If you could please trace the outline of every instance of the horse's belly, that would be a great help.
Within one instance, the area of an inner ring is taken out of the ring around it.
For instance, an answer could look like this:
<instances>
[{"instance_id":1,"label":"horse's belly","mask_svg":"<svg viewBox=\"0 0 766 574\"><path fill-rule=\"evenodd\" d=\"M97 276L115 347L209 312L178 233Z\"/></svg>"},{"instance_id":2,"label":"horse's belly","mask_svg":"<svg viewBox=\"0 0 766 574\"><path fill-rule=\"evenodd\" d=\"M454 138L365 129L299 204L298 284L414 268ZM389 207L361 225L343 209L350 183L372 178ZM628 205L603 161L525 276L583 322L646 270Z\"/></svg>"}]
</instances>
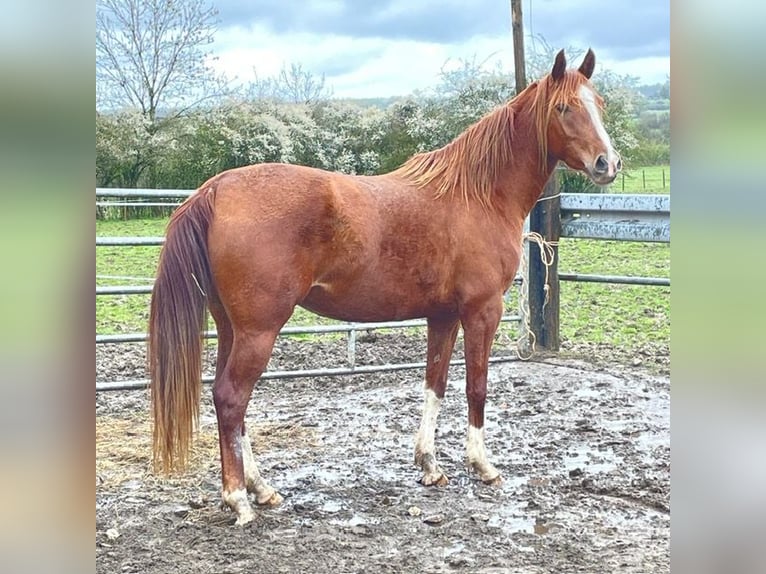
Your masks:
<instances>
[{"instance_id":1,"label":"horse's belly","mask_svg":"<svg viewBox=\"0 0 766 574\"><path fill-rule=\"evenodd\" d=\"M307 295L299 305L320 315L339 320L361 322L401 320L424 317L450 312L453 306L448 303L441 302L421 293L410 293L400 290L388 290L381 288L372 289L356 288L338 289L331 285L315 284Z\"/></svg>"}]
</instances>

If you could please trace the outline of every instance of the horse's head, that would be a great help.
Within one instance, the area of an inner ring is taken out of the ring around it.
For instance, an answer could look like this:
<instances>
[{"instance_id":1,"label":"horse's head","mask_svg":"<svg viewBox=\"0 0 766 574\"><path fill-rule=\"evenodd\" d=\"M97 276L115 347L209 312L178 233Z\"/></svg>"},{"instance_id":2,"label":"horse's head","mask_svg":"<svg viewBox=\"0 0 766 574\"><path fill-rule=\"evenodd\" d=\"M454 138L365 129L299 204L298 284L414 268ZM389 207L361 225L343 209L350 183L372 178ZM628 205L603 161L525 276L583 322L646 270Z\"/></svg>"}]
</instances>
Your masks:
<instances>
[{"instance_id":1,"label":"horse's head","mask_svg":"<svg viewBox=\"0 0 766 574\"><path fill-rule=\"evenodd\" d=\"M547 156L552 159L562 161L571 168L586 173L597 185L605 185L612 182L621 168L620 156L614 149L602 121L603 100L589 80L595 67L595 54L589 49L579 69L567 70L565 54L562 49L557 55L551 73L539 83L535 105L539 128L547 131Z\"/></svg>"}]
</instances>

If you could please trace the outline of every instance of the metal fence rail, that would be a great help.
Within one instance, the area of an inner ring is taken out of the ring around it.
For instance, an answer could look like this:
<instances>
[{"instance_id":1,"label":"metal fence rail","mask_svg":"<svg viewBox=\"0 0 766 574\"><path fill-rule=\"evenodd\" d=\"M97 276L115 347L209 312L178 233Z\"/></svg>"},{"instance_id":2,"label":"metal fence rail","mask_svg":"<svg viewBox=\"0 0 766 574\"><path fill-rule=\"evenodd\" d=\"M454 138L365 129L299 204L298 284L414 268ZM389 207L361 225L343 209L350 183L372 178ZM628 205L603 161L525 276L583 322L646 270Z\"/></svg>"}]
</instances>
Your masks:
<instances>
[{"instance_id":1,"label":"metal fence rail","mask_svg":"<svg viewBox=\"0 0 766 574\"><path fill-rule=\"evenodd\" d=\"M641 277L623 276L613 276L589 274L559 273L558 278L561 281L584 282L633 285L658 286L670 287L670 278Z\"/></svg>"},{"instance_id":2,"label":"metal fence rail","mask_svg":"<svg viewBox=\"0 0 766 574\"><path fill-rule=\"evenodd\" d=\"M659 242L670 243L670 195L609 194L561 194L560 205L561 236L573 238L606 239L624 241Z\"/></svg>"},{"instance_id":3,"label":"metal fence rail","mask_svg":"<svg viewBox=\"0 0 766 574\"><path fill-rule=\"evenodd\" d=\"M96 246L161 246L164 242L164 237L96 237Z\"/></svg>"},{"instance_id":4,"label":"metal fence rail","mask_svg":"<svg viewBox=\"0 0 766 574\"><path fill-rule=\"evenodd\" d=\"M349 333L354 334L360 331L423 327L427 326L426 320L422 319L415 320L383 322L359 323L345 323L322 325L298 326L285 326L280 331L280 336L341 333ZM146 341L149 336L145 333L131 333L133 334L96 335L96 344L104 344L138 342ZM520 321L519 315L506 315L501 318L501 323ZM213 339L217 338L217 333L211 330L202 333L203 338Z\"/></svg>"},{"instance_id":5,"label":"metal fence rail","mask_svg":"<svg viewBox=\"0 0 766 574\"><path fill-rule=\"evenodd\" d=\"M412 363L404 363L373 365L363 365L355 367L347 367L299 370L293 371L266 371L261 376L261 380L276 379L286 379L320 377L327 377L385 372L393 372L405 370L423 369L427 366L425 362L414 362ZM149 386L149 379L137 379L115 382L96 382L96 392L118 390L131 390L144 389ZM489 358L489 363L493 364L518 360L516 356L494 356ZM455 359L450 361L450 366L464 366L466 362L462 359ZM213 383L213 377L205 376L201 379L203 384L209 384Z\"/></svg>"},{"instance_id":6,"label":"metal fence rail","mask_svg":"<svg viewBox=\"0 0 766 574\"><path fill-rule=\"evenodd\" d=\"M185 199L194 193L194 190L162 189L163 190L149 189L115 188L96 188L96 198L136 198L140 199L151 198L160 198L164 199L171 198Z\"/></svg>"},{"instance_id":7,"label":"metal fence rail","mask_svg":"<svg viewBox=\"0 0 766 574\"><path fill-rule=\"evenodd\" d=\"M621 241L656 242L670 243L670 195L606 194L561 194L560 207L560 237L616 240ZM566 281L655 286L670 286L670 278L593 275L570 273L559 273L559 280Z\"/></svg>"}]
</instances>

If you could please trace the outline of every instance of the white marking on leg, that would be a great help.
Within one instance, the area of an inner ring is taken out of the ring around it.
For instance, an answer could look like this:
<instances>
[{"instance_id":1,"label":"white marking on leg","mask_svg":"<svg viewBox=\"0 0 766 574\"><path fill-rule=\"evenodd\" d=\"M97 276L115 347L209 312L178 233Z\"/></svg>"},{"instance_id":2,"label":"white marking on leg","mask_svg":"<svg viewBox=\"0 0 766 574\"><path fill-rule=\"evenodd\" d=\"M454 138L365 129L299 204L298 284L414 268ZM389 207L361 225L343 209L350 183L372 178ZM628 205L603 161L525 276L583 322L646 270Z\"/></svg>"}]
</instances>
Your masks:
<instances>
[{"instance_id":1,"label":"white marking on leg","mask_svg":"<svg viewBox=\"0 0 766 574\"><path fill-rule=\"evenodd\" d=\"M247 491L244 489L237 489L231 492L223 491L222 496L223 500L237 515L236 525L242 525L247 524L253 520L255 516L247 496Z\"/></svg>"},{"instance_id":2,"label":"white marking on leg","mask_svg":"<svg viewBox=\"0 0 766 574\"><path fill-rule=\"evenodd\" d=\"M245 479L248 492L254 492L258 504L274 506L278 505L283 499L261 476L254 458L251 441L249 436L246 431L242 437L242 455Z\"/></svg>"},{"instance_id":3,"label":"white marking on leg","mask_svg":"<svg viewBox=\"0 0 766 574\"><path fill-rule=\"evenodd\" d=\"M435 450L435 435L436 423L440 408L442 399L438 398L435 392L430 389L426 389L424 393L424 401L422 417L416 440L416 463L420 460L424 454L434 454Z\"/></svg>"},{"instance_id":4,"label":"white marking on leg","mask_svg":"<svg viewBox=\"0 0 766 574\"><path fill-rule=\"evenodd\" d=\"M580 98L586 108L596 131L599 137L606 148L607 152L607 157L610 167L615 164L618 158L616 153L613 148L611 140L602 122L600 113L596 104L594 92L587 85L583 84L579 89Z\"/></svg>"},{"instance_id":5,"label":"white marking on leg","mask_svg":"<svg viewBox=\"0 0 766 574\"><path fill-rule=\"evenodd\" d=\"M484 442L484 433L483 428L480 429L469 425L467 436L466 451L469 463L475 464L477 463L481 464L487 462L487 457Z\"/></svg>"},{"instance_id":6,"label":"white marking on leg","mask_svg":"<svg viewBox=\"0 0 766 574\"><path fill-rule=\"evenodd\" d=\"M468 461L470 466L474 468L484 482L491 482L499 478L500 474L494 466L489 463L484 442L484 429L469 425L467 434L466 451Z\"/></svg>"},{"instance_id":7,"label":"white marking on leg","mask_svg":"<svg viewBox=\"0 0 766 574\"><path fill-rule=\"evenodd\" d=\"M246 431L242 436L242 456L245 479L248 486L255 483L260 480L260 475L253 455L251 441Z\"/></svg>"},{"instance_id":8,"label":"white marking on leg","mask_svg":"<svg viewBox=\"0 0 766 574\"><path fill-rule=\"evenodd\" d=\"M420 427L416 438L415 451L415 463L421 467L424 472L421 482L424 486L443 485L447 484L448 480L437 464L435 456L435 436L436 422L441 404L441 400L432 389L425 389L423 412Z\"/></svg>"}]
</instances>

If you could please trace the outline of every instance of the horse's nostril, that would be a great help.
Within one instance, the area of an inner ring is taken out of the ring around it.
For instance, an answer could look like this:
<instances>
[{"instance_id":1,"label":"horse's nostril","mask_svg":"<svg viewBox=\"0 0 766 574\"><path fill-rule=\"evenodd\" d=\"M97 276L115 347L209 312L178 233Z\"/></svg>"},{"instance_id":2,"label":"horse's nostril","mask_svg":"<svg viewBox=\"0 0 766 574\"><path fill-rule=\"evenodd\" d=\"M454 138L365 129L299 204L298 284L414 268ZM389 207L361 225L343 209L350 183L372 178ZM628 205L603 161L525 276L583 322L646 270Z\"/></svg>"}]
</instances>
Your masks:
<instances>
[{"instance_id":1,"label":"horse's nostril","mask_svg":"<svg viewBox=\"0 0 766 574\"><path fill-rule=\"evenodd\" d=\"M616 163L616 171L618 171L618 172L622 170L622 164L621 159L618 158L618 159Z\"/></svg>"},{"instance_id":2,"label":"horse's nostril","mask_svg":"<svg viewBox=\"0 0 766 574\"><path fill-rule=\"evenodd\" d=\"M606 173L608 170L608 161L604 155L600 155L597 159L595 163L595 171L598 173Z\"/></svg>"}]
</instances>

